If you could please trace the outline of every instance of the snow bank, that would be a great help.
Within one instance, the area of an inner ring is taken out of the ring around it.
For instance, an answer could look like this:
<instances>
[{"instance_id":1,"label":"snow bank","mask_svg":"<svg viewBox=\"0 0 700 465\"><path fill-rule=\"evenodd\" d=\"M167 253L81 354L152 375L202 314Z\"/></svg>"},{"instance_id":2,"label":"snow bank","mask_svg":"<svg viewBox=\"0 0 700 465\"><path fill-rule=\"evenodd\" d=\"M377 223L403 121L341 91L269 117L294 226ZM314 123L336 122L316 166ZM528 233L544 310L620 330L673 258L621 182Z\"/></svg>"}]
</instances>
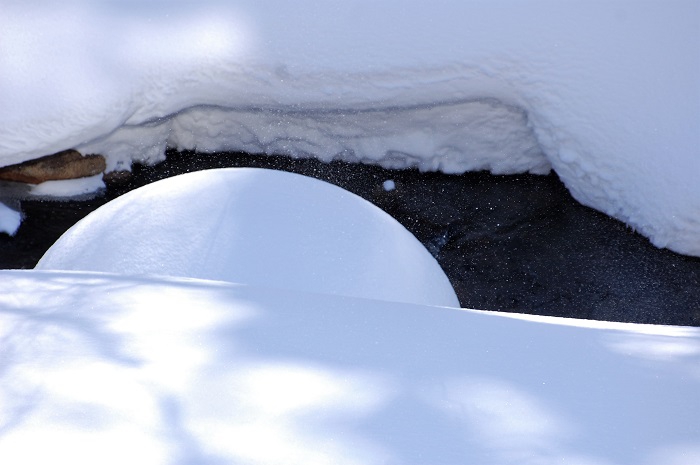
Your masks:
<instances>
[{"instance_id":1,"label":"snow bank","mask_svg":"<svg viewBox=\"0 0 700 465\"><path fill-rule=\"evenodd\" d=\"M615 0L609 2L520 0L403 2L399 1L296 1L181 2L77 1L65 2L19 2L4 5L0 25L0 161L9 164L71 147L107 155L109 169L127 168L132 160L157 161L166 146L212 151L226 149L371 161L394 167L410 166L454 172L481 169L502 173L556 171L578 200L627 222L659 246L700 256L700 153L700 4L693 0L635 2Z\"/></svg>"},{"instance_id":2,"label":"snow bank","mask_svg":"<svg viewBox=\"0 0 700 465\"><path fill-rule=\"evenodd\" d=\"M694 465L700 462L700 331L696 328L667 327L598 323L598 329L570 326L566 320L531 317L537 321L521 321L500 315L191 280L143 278L77 273L2 271L0 275L0 340L3 344L0 377L0 462L16 465L47 463L98 464L364 464L593 464Z\"/></svg>"},{"instance_id":3,"label":"snow bank","mask_svg":"<svg viewBox=\"0 0 700 465\"><path fill-rule=\"evenodd\" d=\"M402 302L459 307L459 302L449 281L436 261L416 238L388 214L360 197L328 183L292 173L252 168L237 168L202 171L169 178L130 192L97 209L66 232L45 254L37 265L37 269L84 270L134 274L152 274L209 279Z\"/></svg>"}]
</instances>

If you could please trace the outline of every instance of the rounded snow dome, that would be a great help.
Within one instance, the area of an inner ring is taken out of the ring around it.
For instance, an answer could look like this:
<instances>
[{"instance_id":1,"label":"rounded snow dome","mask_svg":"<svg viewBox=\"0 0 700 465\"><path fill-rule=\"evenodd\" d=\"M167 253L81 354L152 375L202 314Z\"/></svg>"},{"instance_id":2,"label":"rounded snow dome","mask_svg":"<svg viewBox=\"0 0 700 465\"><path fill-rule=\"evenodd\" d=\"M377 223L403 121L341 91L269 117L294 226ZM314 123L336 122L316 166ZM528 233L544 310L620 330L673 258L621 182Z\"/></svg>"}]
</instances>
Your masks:
<instances>
[{"instance_id":1,"label":"rounded snow dome","mask_svg":"<svg viewBox=\"0 0 700 465\"><path fill-rule=\"evenodd\" d=\"M230 168L194 172L162 180L127 193L94 211L71 228L44 254L35 269L99 271L127 274L152 274L226 281L254 285L409 303L459 307L459 302L449 281L436 261L416 238L388 214L367 201L332 184L292 173L257 168Z\"/></svg>"}]
</instances>

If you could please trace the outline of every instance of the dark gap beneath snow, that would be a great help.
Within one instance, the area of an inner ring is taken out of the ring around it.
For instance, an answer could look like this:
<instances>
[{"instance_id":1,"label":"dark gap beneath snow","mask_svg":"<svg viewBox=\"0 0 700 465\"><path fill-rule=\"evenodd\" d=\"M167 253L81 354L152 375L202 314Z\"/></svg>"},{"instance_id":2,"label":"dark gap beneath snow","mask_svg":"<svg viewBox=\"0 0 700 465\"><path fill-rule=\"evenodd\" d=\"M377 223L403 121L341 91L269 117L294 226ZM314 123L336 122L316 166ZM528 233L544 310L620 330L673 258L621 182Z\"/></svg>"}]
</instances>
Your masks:
<instances>
[{"instance_id":1,"label":"dark gap beneath snow","mask_svg":"<svg viewBox=\"0 0 700 465\"><path fill-rule=\"evenodd\" d=\"M63 232L94 209L128 191L163 178L192 171L224 167L260 167L289 171L328 181L365 198L389 213L407 228L434 254L452 283L463 307L613 321L700 326L700 260L657 248L621 223L576 202L556 176L517 175L497 176L482 172L459 175L421 173L416 170L387 170L377 166L275 156L234 153L202 154L170 150L165 161L155 166L134 165L129 181L109 185L104 195L95 199L78 201L51 201L25 200L21 202L26 217L15 238L0 234L0 268L32 268L43 254ZM394 180L397 189L388 192L381 186L385 180Z\"/></svg>"}]
</instances>

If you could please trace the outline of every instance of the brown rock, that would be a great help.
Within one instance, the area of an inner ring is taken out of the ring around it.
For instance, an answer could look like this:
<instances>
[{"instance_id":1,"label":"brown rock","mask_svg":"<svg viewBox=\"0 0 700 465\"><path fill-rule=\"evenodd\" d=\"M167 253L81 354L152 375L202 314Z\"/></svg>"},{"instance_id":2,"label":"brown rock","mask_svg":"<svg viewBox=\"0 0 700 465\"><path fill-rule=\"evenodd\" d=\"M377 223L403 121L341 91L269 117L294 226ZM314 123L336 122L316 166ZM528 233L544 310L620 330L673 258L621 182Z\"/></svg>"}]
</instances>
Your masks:
<instances>
[{"instance_id":1,"label":"brown rock","mask_svg":"<svg viewBox=\"0 0 700 465\"><path fill-rule=\"evenodd\" d=\"M76 150L70 149L55 154L0 168L0 180L37 184L51 180L63 180L87 177L102 173L107 166L103 155L82 155Z\"/></svg>"},{"instance_id":2,"label":"brown rock","mask_svg":"<svg viewBox=\"0 0 700 465\"><path fill-rule=\"evenodd\" d=\"M103 177L103 181L107 184L113 184L117 185L126 183L130 180L132 175L131 171L125 170L119 170L115 171L104 173Z\"/></svg>"}]
</instances>

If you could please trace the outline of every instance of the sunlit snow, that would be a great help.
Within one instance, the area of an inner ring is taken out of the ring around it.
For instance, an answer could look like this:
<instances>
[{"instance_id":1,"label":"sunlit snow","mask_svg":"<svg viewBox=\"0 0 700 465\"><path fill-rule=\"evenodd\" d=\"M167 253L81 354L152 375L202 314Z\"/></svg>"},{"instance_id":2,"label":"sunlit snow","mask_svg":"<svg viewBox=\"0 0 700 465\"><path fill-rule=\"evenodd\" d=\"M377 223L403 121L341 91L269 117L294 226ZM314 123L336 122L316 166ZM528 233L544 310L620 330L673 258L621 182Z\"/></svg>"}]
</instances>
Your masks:
<instances>
[{"instance_id":1,"label":"sunlit snow","mask_svg":"<svg viewBox=\"0 0 700 465\"><path fill-rule=\"evenodd\" d=\"M66 232L43 256L36 269L107 271L128 274L151 274L208 279L358 297L441 306L459 307L459 302L449 281L436 261L416 238L388 214L360 197L328 183L292 173L252 168L238 168L195 172L166 179L135 190L99 208Z\"/></svg>"},{"instance_id":2,"label":"sunlit snow","mask_svg":"<svg viewBox=\"0 0 700 465\"><path fill-rule=\"evenodd\" d=\"M294 175L256 170L223 170L179 176L130 193L92 213L58 241L39 266L50 270L0 271L0 464L50 464L463 464L696 465L700 460L700 329L583 321L458 309L443 272L416 239L378 209L333 186ZM0 23L0 160L2 166L69 148L105 154L109 169L128 169L132 161L156 162L167 147L205 151L238 150L343 159L450 172L485 169L500 173L556 171L577 199L628 222L660 246L700 256L700 129L700 4L694 1L430 1L176 1L82 0L3 2ZM36 195L81 193L102 185L98 178L32 187ZM0 227L8 231L18 226L21 214L0 204Z\"/></svg>"},{"instance_id":3,"label":"sunlit snow","mask_svg":"<svg viewBox=\"0 0 700 465\"><path fill-rule=\"evenodd\" d=\"M694 464L700 457L700 329L601 322L460 310L446 277L422 245L383 211L338 187L290 173L246 168L195 172L153 183L112 201L81 220L48 251L36 270L0 272L0 337L4 355L0 381L0 456L3 463L31 464L57 460L74 464L111 463L186 464L386 464L524 463L625 464Z\"/></svg>"},{"instance_id":4,"label":"sunlit snow","mask_svg":"<svg viewBox=\"0 0 700 465\"><path fill-rule=\"evenodd\" d=\"M578 200L626 222L658 246L700 256L700 153L700 3L693 0L635 2L624 0L521 1L517 0L409 2L402 1L336 0L201 2L101 0L73 0L65 2L5 2L0 20L0 162L9 164L70 148L107 155L109 169L128 169L132 161L160 161L167 146L204 151L235 150L346 159L451 172L486 169L496 173L545 172L553 168Z\"/></svg>"},{"instance_id":5,"label":"sunlit snow","mask_svg":"<svg viewBox=\"0 0 700 465\"><path fill-rule=\"evenodd\" d=\"M530 316L526 322L504 315L177 278L132 277L92 273L2 271L0 275L0 335L3 369L0 373L0 462L18 465L43 463L104 464L403 464L596 464L693 465L700 459L700 330L689 328L600 323L587 327L576 321Z\"/></svg>"}]
</instances>

